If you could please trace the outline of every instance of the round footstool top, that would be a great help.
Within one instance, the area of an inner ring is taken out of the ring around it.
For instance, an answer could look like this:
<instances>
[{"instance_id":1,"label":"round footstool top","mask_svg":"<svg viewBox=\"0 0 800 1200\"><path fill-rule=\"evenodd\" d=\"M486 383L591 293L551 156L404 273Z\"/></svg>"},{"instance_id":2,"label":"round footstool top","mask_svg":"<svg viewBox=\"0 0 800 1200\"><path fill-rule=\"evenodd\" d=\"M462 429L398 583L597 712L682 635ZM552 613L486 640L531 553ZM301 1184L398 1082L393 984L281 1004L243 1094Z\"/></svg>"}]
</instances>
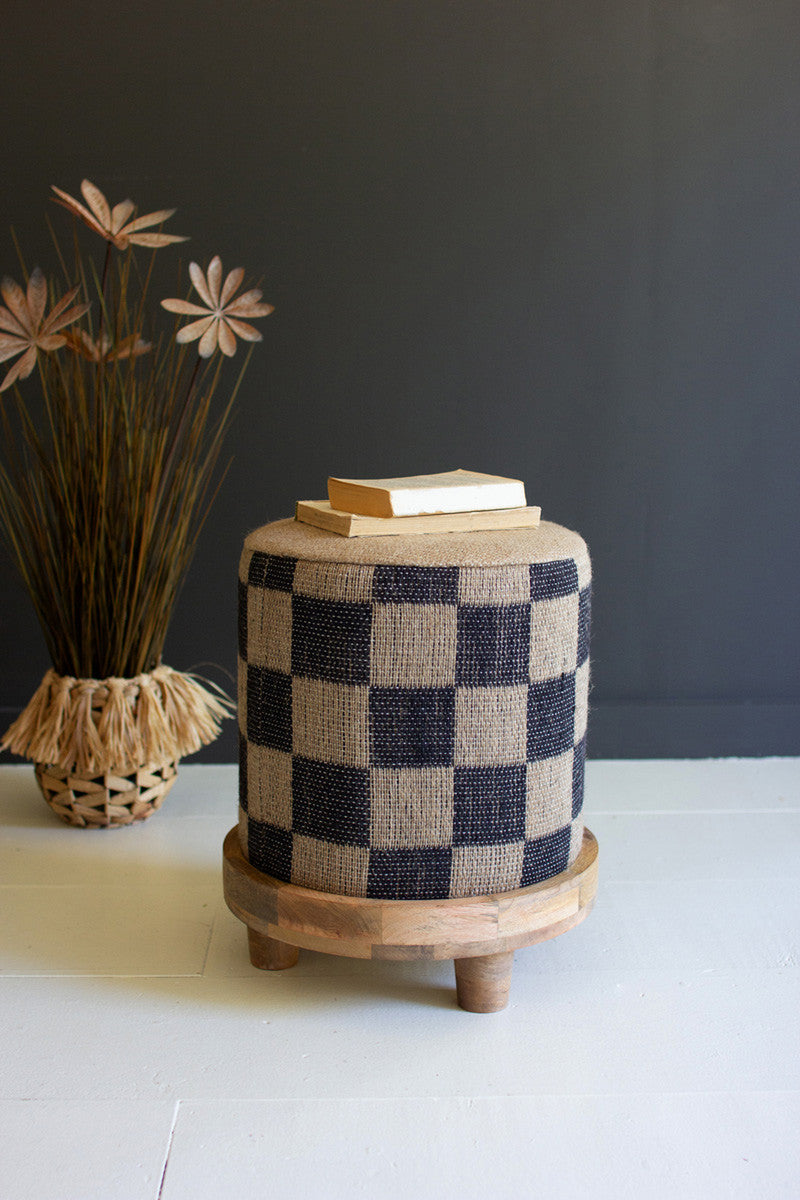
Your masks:
<instances>
[{"instance_id":1,"label":"round footstool top","mask_svg":"<svg viewBox=\"0 0 800 1200\"><path fill-rule=\"evenodd\" d=\"M289 518L270 523L254 530L244 540L244 554L255 552L310 561L378 565L442 566L446 567L473 566L501 567L572 559L581 573L580 583L584 584L590 577L589 554L585 543L580 535L552 522L542 521L539 526L505 530L389 536L344 537Z\"/></svg>"},{"instance_id":2,"label":"round footstool top","mask_svg":"<svg viewBox=\"0 0 800 1200\"><path fill-rule=\"evenodd\" d=\"M241 560L239 604L240 842L249 863L275 879L323 892L376 898L440 899L492 894L530 886L566 870L580 852L589 671L588 654L591 571L587 547L579 535L547 521L535 528L487 532L345 538L289 519L263 526L246 537Z\"/></svg>"}]
</instances>

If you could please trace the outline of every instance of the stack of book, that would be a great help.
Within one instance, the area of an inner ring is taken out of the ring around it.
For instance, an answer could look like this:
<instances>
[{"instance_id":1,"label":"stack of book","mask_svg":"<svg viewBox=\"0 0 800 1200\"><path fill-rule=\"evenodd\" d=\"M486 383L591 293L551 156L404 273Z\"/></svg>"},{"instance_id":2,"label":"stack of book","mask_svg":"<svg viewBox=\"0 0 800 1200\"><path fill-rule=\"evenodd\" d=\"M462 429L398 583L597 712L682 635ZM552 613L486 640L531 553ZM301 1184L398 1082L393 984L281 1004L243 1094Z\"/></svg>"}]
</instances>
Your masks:
<instances>
[{"instance_id":1,"label":"stack of book","mask_svg":"<svg viewBox=\"0 0 800 1200\"><path fill-rule=\"evenodd\" d=\"M527 505L523 481L458 469L437 474L396 478L364 480L328 478L328 501L298 501L296 509L296 520L348 537L435 533L482 530L494 530L538 526L542 509Z\"/></svg>"}]
</instances>

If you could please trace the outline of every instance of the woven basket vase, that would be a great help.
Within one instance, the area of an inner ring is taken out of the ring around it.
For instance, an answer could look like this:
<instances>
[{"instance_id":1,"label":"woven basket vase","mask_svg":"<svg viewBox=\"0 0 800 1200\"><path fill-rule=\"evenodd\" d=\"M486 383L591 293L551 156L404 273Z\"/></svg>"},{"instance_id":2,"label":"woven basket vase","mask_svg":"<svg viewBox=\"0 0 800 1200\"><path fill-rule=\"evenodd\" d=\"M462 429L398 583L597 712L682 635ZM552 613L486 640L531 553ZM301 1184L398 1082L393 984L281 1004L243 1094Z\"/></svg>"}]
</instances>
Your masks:
<instances>
[{"instance_id":1,"label":"woven basket vase","mask_svg":"<svg viewBox=\"0 0 800 1200\"><path fill-rule=\"evenodd\" d=\"M288 519L268 525L247 536L241 560L239 614L240 844L251 865L273 878L316 891L379 899L447 899L510 891L534 884L566 870L579 854L583 832L582 808L589 677L590 561L581 537L552 523L500 532L346 539Z\"/></svg>"},{"instance_id":2,"label":"woven basket vase","mask_svg":"<svg viewBox=\"0 0 800 1200\"><path fill-rule=\"evenodd\" d=\"M160 807L176 778L178 760L218 736L220 719L229 714L231 705L222 694L214 695L194 677L159 664L152 672L131 678L79 679L48 671L29 704L4 737L3 746L34 761L36 779L48 805L66 823L82 827L117 827L144 820Z\"/></svg>"},{"instance_id":3,"label":"woven basket vase","mask_svg":"<svg viewBox=\"0 0 800 1200\"><path fill-rule=\"evenodd\" d=\"M119 747L113 758L104 762L105 770L97 770L97 762L102 763L103 748L94 748L95 769L86 762L64 765L34 762L35 776L44 798L54 813L67 823L74 826L104 828L128 825L146 819L160 807L177 777L177 762L142 763L138 753L127 760L119 757ZM117 687L131 713L135 714L140 701L143 676L122 680L84 680L55 677L50 691L63 691L74 697L84 691L87 716L99 733L103 711L107 706L112 688ZM86 755L91 763L92 753Z\"/></svg>"},{"instance_id":4,"label":"woven basket vase","mask_svg":"<svg viewBox=\"0 0 800 1200\"><path fill-rule=\"evenodd\" d=\"M100 774L80 773L50 764L35 763L35 776L44 797L53 812L68 824L83 827L110 827L127 825L146 819L160 807L177 777L177 763L135 767L122 774L108 772Z\"/></svg>"}]
</instances>

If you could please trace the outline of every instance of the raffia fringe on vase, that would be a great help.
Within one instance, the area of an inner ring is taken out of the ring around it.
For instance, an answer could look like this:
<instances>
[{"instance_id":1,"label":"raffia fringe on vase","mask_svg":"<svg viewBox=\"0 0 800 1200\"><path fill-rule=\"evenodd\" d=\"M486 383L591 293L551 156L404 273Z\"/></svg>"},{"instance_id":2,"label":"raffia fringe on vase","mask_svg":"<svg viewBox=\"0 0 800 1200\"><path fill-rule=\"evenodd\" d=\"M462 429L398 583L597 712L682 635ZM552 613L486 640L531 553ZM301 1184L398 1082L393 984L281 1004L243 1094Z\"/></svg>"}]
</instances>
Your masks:
<instances>
[{"instance_id":1,"label":"raffia fringe on vase","mask_svg":"<svg viewBox=\"0 0 800 1200\"><path fill-rule=\"evenodd\" d=\"M130 824L144 819L159 808L176 777L178 760L214 740L220 734L220 720L232 714L233 706L221 691L213 692L194 676L160 665L151 672L131 678L79 679L48 671L26 708L6 732L0 747L34 761L37 781L48 804L67 823L80 826L106 827Z\"/></svg>"}]
</instances>

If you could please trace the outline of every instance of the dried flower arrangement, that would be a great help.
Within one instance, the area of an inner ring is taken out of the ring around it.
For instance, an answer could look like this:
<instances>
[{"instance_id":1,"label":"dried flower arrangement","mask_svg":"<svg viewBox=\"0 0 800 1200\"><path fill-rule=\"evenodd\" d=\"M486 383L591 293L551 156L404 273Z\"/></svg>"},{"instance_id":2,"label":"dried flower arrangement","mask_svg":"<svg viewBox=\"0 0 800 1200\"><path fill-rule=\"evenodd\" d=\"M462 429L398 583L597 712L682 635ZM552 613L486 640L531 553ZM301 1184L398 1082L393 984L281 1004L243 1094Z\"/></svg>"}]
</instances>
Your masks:
<instances>
[{"instance_id":1,"label":"dried flower arrangement","mask_svg":"<svg viewBox=\"0 0 800 1200\"><path fill-rule=\"evenodd\" d=\"M249 321L272 312L256 288L241 292L245 271L238 267L224 277L220 259L214 256L205 272L193 261L188 271L201 305L182 298L161 300L161 308L193 321L158 335L148 304L155 251L186 239L161 228L175 210L161 210L138 216L130 199L111 207L100 189L86 179L80 186L85 204L54 186L55 200L106 242L101 270L83 251L76 222L72 271L53 235L65 284L60 298L38 268L26 275L25 289L6 276L0 285L0 362L15 360L0 384L0 530L35 608L53 663L28 707L6 733L1 745L36 761L39 780L61 781L55 809L74 824L116 824L92 799L100 775L115 775L117 800L137 770L152 778L154 764L170 764L215 738L231 704L193 677L162 665L161 656L171 612L220 480L219 455L249 354L225 401L215 406L225 359L234 356L238 339L256 343L262 335ZM18 385L38 369L37 403L31 407ZM119 821L144 817L140 791ZM133 252L139 247L153 251L144 272ZM74 775L82 777L88 787L75 798Z\"/></svg>"}]
</instances>

